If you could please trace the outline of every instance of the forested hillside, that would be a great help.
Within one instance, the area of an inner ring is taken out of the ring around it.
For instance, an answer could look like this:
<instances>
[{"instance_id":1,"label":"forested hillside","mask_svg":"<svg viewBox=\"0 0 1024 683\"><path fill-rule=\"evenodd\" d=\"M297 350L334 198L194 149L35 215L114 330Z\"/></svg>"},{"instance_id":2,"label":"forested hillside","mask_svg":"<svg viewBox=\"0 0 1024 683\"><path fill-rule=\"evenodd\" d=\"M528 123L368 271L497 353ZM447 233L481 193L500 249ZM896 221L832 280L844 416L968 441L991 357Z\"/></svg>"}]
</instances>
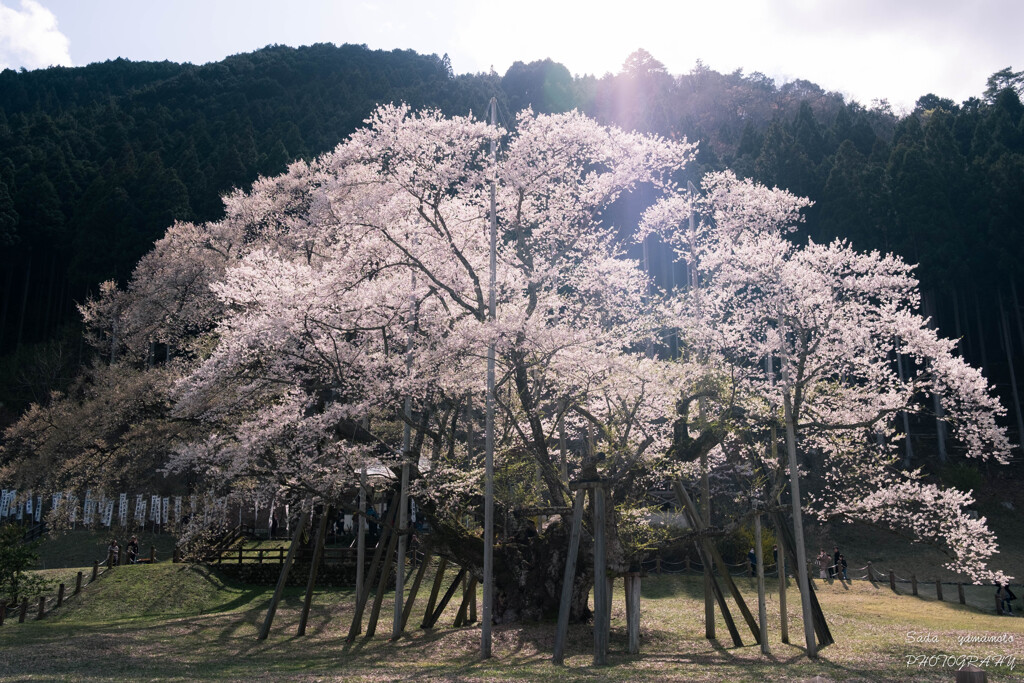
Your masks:
<instances>
[{"instance_id":1,"label":"forested hillside","mask_svg":"<svg viewBox=\"0 0 1024 683\"><path fill-rule=\"evenodd\" d=\"M883 102L867 107L800 80L779 86L762 74L720 74L699 64L689 74L673 75L642 49L630 57L617 75L575 77L554 62L516 63L504 74L454 76L447 59L405 51L381 52L354 45L295 48L275 46L203 66L117 61L83 67L0 73L0 277L3 288L0 328L4 423L71 377L87 352L78 339L76 305L107 278L124 282L136 262L174 220L207 220L219 216L221 193L284 170L290 160L324 153L356 129L376 103L392 101L439 108L447 114L482 113L491 96L497 96L504 124L514 124L514 112L528 105L540 113L578 109L606 123L701 142L698 163L688 170L694 182L705 171L726 168L814 200L797 241L846 238L861 250L893 251L920 265L926 309L948 336L963 337L966 359L985 368L1009 408L1007 423L1015 437L1021 430L1013 372L1024 372L1024 334L1017 283L1024 215L1024 108L1019 97L1020 75L1006 69L978 86L979 96L960 104L925 92L912 113L897 115ZM920 417L912 445L921 453L937 450L936 429ZM651 244L651 269L667 284L666 251Z\"/></svg>"}]
</instances>

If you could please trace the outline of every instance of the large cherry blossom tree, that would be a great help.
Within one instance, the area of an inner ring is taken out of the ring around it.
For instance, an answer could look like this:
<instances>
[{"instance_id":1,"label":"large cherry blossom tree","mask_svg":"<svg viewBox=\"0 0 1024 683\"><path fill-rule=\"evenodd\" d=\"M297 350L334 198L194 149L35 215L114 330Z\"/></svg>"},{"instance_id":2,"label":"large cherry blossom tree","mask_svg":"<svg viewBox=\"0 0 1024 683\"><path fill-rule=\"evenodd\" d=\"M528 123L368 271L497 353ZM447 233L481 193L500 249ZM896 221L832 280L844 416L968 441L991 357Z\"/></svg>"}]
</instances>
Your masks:
<instances>
[{"instance_id":1,"label":"large cherry blossom tree","mask_svg":"<svg viewBox=\"0 0 1024 683\"><path fill-rule=\"evenodd\" d=\"M778 507L800 473L783 459L767 459L773 426L792 429L786 446L823 461L827 486L795 508L823 518L837 516L899 527L952 549L953 567L984 580L995 541L983 524L962 513L970 494L941 490L893 467L891 415L920 407L922 394L938 393L966 456L1004 458L1009 444L996 422L1001 410L981 376L958 359L917 314L916 284L908 267L896 258L857 253L845 244L797 246L784 235L797 225L804 200L724 174L708 175L699 194L684 192L675 184L695 151L691 145L604 127L576 113L542 116L523 111L511 132L474 120L386 105L335 151L225 197L226 217L204 225L176 224L140 264L125 291L110 286L83 310L105 357L177 374L162 420L180 424L165 468L195 474L204 486L224 492L264 490L291 499L345 504L367 464L396 474L402 462L414 465L414 492L431 523L436 548L481 575L481 416L487 348L493 343L498 358L496 452L501 529L496 568L498 619L536 617L555 609L567 542L561 515L571 496L566 479L596 473L609 481L610 569L626 570L652 539L644 524L647 490L658 481L695 476L701 455L735 494ZM628 241L658 233L690 265L692 287L659 294L637 262L626 257ZM487 317L488 227L491 182L495 186L498 227L496 319ZM623 195L641 188L654 201L639 229L608 222ZM574 616L584 617L590 577L580 569ZM527 517L544 508L552 517L538 535L529 531ZM661 342L671 334L680 341L682 356L673 359ZM907 377L894 372L897 352L912 361Z\"/></svg>"}]
</instances>

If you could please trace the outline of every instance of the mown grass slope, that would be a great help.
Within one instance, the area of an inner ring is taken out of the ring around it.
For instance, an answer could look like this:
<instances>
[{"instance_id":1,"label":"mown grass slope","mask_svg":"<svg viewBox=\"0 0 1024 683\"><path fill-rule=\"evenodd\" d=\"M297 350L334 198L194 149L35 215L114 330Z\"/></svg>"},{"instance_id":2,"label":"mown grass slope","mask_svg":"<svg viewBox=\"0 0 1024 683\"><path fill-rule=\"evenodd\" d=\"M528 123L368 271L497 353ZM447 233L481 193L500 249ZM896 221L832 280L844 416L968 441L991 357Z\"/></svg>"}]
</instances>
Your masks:
<instances>
[{"instance_id":1,"label":"mown grass slope","mask_svg":"<svg viewBox=\"0 0 1024 683\"><path fill-rule=\"evenodd\" d=\"M0 680L246 680L258 677L275 680L440 680L781 681L802 680L818 675L833 681L951 681L954 670L937 659L907 668L908 658L935 655L990 657L987 668L990 681L1019 681L1024 674L1024 619L983 612L989 589L969 588L970 601L979 607L954 605L955 591L939 604L933 597L894 595L886 585L818 583L819 595L837 642L812 663L803 654L798 595L789 591L790 646L779 640L779 601L774 589L768 595L770 657L762 655L748 633L742 631L747 647L734 648L719 616L717 643L704 640L702 581L692 576L652 576L644 579L641 654L627 656L624 603L619 582L613 610L610 666L592 668L592 637L589 625L571 626L565 669L550 665L554 623L495 627L492 660L479 661L479 628L451 628L458 602L454 599L434 631L417 629L427 594L421 592L406 636L390 642L392 595L386 596L375 638L345 643L354 605L351 589L317 591L306 637L295 637L303 591L290 588L267 641L255 639L273 589L235 584L204 566L160 564L115 568L42 620L0 626ZM742 578L738 583L756 612L754 583ZM967 638L997 640L1001 642L967 642ZM1021 659L1010 669L1006 657Z\"/></svg>"}]
</instances>

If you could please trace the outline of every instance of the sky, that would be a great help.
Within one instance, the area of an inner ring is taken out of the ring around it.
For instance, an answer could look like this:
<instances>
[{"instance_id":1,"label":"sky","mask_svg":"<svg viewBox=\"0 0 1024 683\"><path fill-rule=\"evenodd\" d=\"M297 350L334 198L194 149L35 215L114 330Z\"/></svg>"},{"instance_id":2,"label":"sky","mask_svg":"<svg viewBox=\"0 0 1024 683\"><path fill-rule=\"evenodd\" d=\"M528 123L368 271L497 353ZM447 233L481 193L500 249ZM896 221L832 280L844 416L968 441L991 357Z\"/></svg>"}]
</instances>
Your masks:
<instances>
[{"instance_id":1,"label":"sky","mask_svg":"<svg viewBox=\"0 0 1024 683\"><path fill-rule=\"evenodd\" d=\"M33 69L55 65L76 66L123 57L134 61L163 60L201 64L273 44L297 46L323 42L364 44L373 49L412 49L420 53L449 54L455 73L504 72L514 62L552 58L577 75L618 73L628 54L643 47L675 74L689 73L698 61L719 72L761 72L782 83L802 78L868 106L884 98L898 111L909 110L920 96L931 93L959 102L982 93L989 75L1007 66L1024 71L1024 0L720 0L630 1L520 0L514 3L477 0L163 0L0 0L0 68Z\"/></svg>"}]
</instances>

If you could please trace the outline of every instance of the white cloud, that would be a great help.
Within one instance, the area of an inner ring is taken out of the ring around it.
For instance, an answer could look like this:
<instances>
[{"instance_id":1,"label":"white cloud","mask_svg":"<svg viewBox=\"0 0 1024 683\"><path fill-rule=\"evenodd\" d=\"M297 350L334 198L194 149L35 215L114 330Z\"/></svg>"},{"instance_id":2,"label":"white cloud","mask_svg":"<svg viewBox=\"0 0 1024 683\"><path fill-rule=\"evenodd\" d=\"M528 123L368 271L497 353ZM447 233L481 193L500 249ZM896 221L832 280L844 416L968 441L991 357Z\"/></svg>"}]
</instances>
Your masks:
<instances>
[{"instance_id":1,"label":"white cloud","mask_svg":"<svg viewBox=\"0 0 1024 683\"><path fill-rule=\"evenodd\" d=\"M21 0L21 11L5 6L0 0L0 70L7 68L21 68L32 69L58 65L73 66L69 51L69 39L58 29L55 15L35 0Z\"/></svg>"}]
</instances>

